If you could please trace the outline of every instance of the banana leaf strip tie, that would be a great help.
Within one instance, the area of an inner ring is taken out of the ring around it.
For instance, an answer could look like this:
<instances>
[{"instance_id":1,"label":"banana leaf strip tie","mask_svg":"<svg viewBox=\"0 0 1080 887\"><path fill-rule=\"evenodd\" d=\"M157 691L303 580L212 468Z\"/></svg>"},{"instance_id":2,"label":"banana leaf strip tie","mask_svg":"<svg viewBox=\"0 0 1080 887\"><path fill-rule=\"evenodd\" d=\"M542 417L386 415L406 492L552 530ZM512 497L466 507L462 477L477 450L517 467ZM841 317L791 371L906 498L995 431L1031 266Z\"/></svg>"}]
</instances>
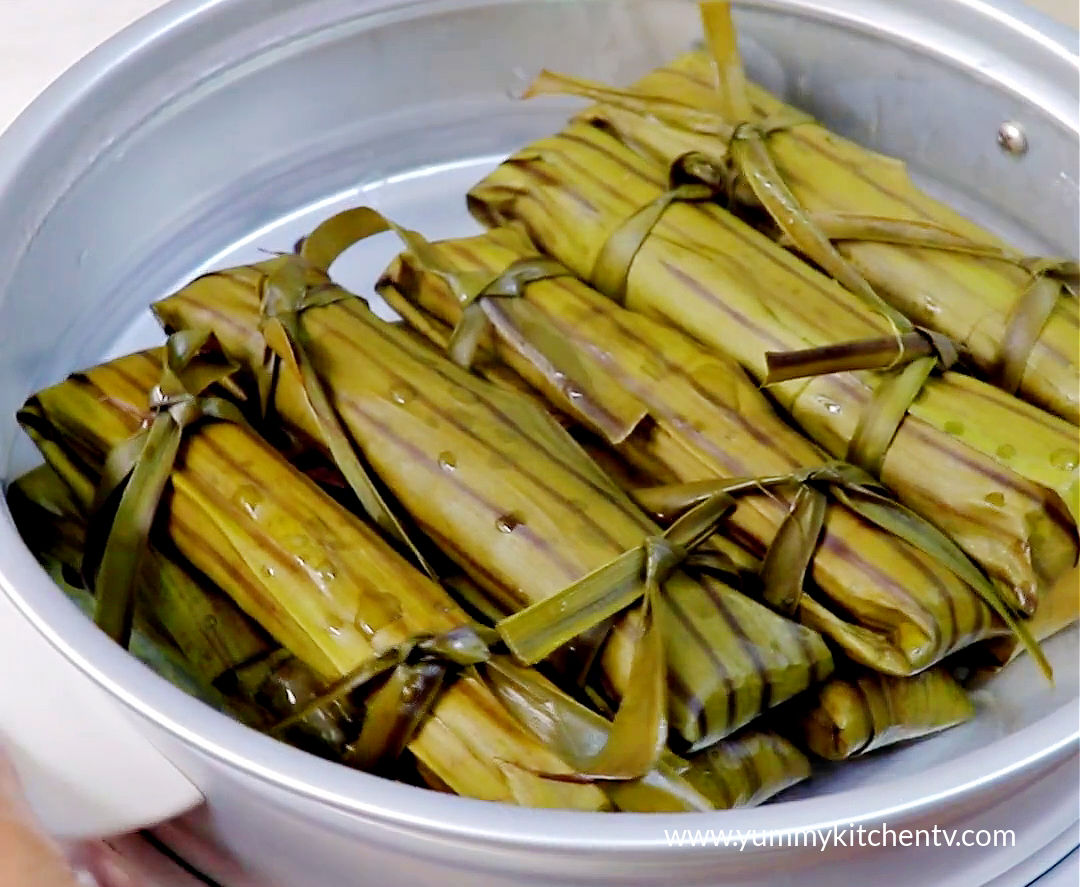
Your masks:
<instances>
[{"instance_id":1,"label":"banana leaf strip tie","mask_svg":"<svg viewBox=\"0 0 1080 887\"><path fill-rule=\"evenodd\" d=\"M766 143L766 132L756 124L744 122L736 126L727 148L729 166L745 181L759 203L794 245L871 309L883 315L895 332L896 342L885 367L907 366L884 379L860 417L847 452L847 460L878 475L887 450L908 410L935 366L946 370L957 358L956 346L944 336L929 332L923 333L924 349L905 348L905 336L918 332L909 318L881 299L860 272L842 256L816 225L787 185L776 166ZM733 31L729 7L722 5L707 12L702 6L707 32L721 35L709 40L717 66L741 66L733 39L726 39ZM787 356L787 367L806 365L807 360L821 372L822 352L816 349L808 355ZM745 79L727 80L719 85L745 93ZM875 351L859 342L853 350ZM920 354L928 346L929 354Z\"/></svg>"},{"instance_id":2,"label":"banana leaf strip tie","mask_svg":"<svg viewBox=\"0 0 1080 887\"><path fill-rule=\"evenodd\" d=\"M459 286L456 290L463 308L463 313L460 321L452 332L448 348L449 357L460 366L467 369L471 366L481 337L492 324L504 327L485 300L495 298L503 299L520 297L525 286L536 281L572 275L564 266L552 259L536 257L516 261L479 290L472 293L464 290Z\"/></svg>"},{"instance_id":3,"label":"banana leaf strip tie","mask_svg":"<svg viewBox=\"0 0 1080 887\"><path fill-rule=\"evenodd\" d=\"M813 255L827 270L836 269L837 279L863 301L886 318L896 331L896 336L765 356L769 367L768 384L802 376L884 366L900 370L880 383L858 423L847 452L847 460L877 475L888 448L914 399L935 367L950 368L958 358L956 348L948 338L935 332L915 327L908 318L884 302L854 268L817 231L775 170L764 146L764 135L803 121L797 119L792 122L778 121L769 129L749 124L737 126L730 145L734 165L764 196L768 211L804 243L814 244ZM594 287L622 299L633 260L665 211L675 201L707 201L733 189L730 176L702 154L686 154L674 161L669 171L670 190L642 208L614 230L598 253L589 281ZM739 146L748 146L744 155Z\"/></svg>"},{"instance_id":4,"label":"banana leaf strip tie","mask_svg":"<svg viewBox=\"0 0 1080 887\"><path fill-rule=\"evenodd\" d=\"M998 385L1013 394L1018 390L1031 353L1059 298L1068 293L1075 299L1077 288L1077 266L1075 262L1037 259L1026 266L1031 277L1007 322L1001 345L997 374Z\"/></svg>"},{"instance_id":5,"label":"banana leaf strip tie","mask_svg":"<svg viewBox=\"0 0 1080 887\"><path fill-rule=\"evenodd\" d=\"M207 389L231 376L238 368L226 358L213 335L203 331L183 331L168 338L159 385L151 392L149 407L151 417L139 432L117 447L108 455L92 512L97 519L92 522L82 569L88 586L96 591L95 623L124 647L130 640L134 607L134 590L152 526L185 433L202 421L225 421L247 426L247 421L235 403L206 393Z\"/></svg>"},{"instance_id":6,"label":"banana leaf strip tie","mask_svg":"<svg viewBox=\"0 0 1080 887\"><path fill-rule=\"evenodd\" d=\"M366 701L364 719L359 736L346 747L342 762L360 769L378 772L397 760L434 706L452 671L487 661L490 656L489 647L497 639L492 631L480 626L464 625L437 636L428 635L412 638L395 645L343 677L301 709L275 725L271 733L279 738L287 738L291 730L311 720L312 716L343 703L385 678Z\"/></svg>"},{"instance_id":7,"label":"banana leaf strip tie","mask_svg":"<svg viewBox=\"0 0 1080 887\"><path fill-rule=\"evenodd\" d=\"M1059 298L1076 296L1080 283L1077 263L1071 260L1022 256L996 246L978 243L935 223L909 221L842 213L808 213L813 223L831 241L856 240L955 252L1013 263L1028 272L1030 277L1008 319L1002 339L995 379L1000 388L1015 394L1033 349ZM854 369L888 368L926 353L927 343L920 344L910 332L897 336L897 346L890 349L887 340L868 340L820 349L766 355L769 369L767 384L816 374ZM924 339L930 337L946 369L949 364L942 355L940 344L949 340L939 334L917 328ZM795 242L784 233L777 241L790 248ZM835 352L837 363L828 363Z\"/></svg>"},{"instance_id":8,"label":"banana leaf strip tie","mask_svg":"<svg viewBox=\"0 0 1080 887\"><path fill-rule=\"evenodd\" d=\"M787 517L766 554L762 569L763 596L767 604L789 614L797 607L803 581L822 528L826 493L870 522L903 539L937 560L974 589L1010 629L1035 659L1043 673L1052 681L1052 667L1024 622L1012 613L993 584L948 537L913 512L891 499L878 481L859 467L840 461L782 476L749 479L723 480L671 485L639 490L635 497L646 510L659 514L670 514L718 493L733 496L741 492L791 484L799 484L799 492Z\"/></svg>"},{"instance_id":9,"label":"banana leaf strip tie","mask_svg":"<svg viewBox=\"0 0 1080 887\"><path fill-rule=\"evenodd\" d=\"M624 439L642 419L643 414L636 399L624 392L613 390L611 383L588 372L576 351L543 315L521 297L529 284L560 277L575 277L562 263L543 256L530 256L513 261L500 273L484 282L484 275L478 272L464 273L453 270L440 261L429 243L422 254L413 252L421 266L444 280L463 308L461 318L455 326L446 347L449 358L464 369L471 367L483 335L491 328L517 348L530 353L531 359L550 368L550 374L577 409L604 430L613 439ZM610 408L597 408L597 403L606 403Z\"/></svg>"},{"instance_id":10,"label":"banana leaf strip tie","mask_svg":"<svg viewBox=\"0 0 1080 887\"><path fill-rule=\"evenodd\" d=\"M723 490L710 493L660 535L647 538L643 543L556 594L497 622L496 631L519 662L534 664L574 638L589 631L640 598L636 641L628 686L615 715L607 742L594 756L581 763L581 771L569 778L573 781L628 780L642 778L654 768L667 744L667 683L663 635L656 612L662 606L661 585L694 549L710 536L721 519L734 505L734 499Z\"/></svg>"},{"instance_id":11,"label":"banana leaf strip tie","mask_svg":"<svg viewBox=\"0 0 1080 887\"><path fill-rule=\"evenodd\" d=\"M342 289L309 285L309 271L314 270L325 274L330 264L348 244L339 228L356 226L356 239L390 229L391 223L373 211L332 218L333 227L319 228L298 245L302 253L278 257L275 268L263 278L260 292L261 331L268 345L263 370L259 375L260 398L264 414L270 404L279 361L286 360L301 381L304 395L337 466L369 517L392 538L405 547L420 568L432 578L436 578L433 570L410 535L381 494L361 462L308 355L302 316L307 309L327 306L353 295ZM314 262L307 258L308 253L318 258Z\"/></svg>"},{"instance_id":12,"label":"banana leaf strip tie","mask_svg":"<svg viewBox=\"0 0 1080 887\"><path fill-rule=\"evenodd\" d=\"M738 173L731 163L717 164L700 152L688 152L674 160L669 169L669 189L658 198L642 207L614 230L598 253L589 279L595 287L621 301L624 295L631 265L642 245L666 210L675 202L701 202L721 199L727 203L732 203L739 184ZM805 114L779 115L754 127L755 131L762 136L813 120Z\"/></svg>"},{"instance_id":13,"label":"banana leaf strip tie","mask_svg":"<svg viewBox=\"0 0 1080 887\"><path fill-rule=\"evenodd\" d=\"M659 220L670 205L678 201L694 202L712 200L722 193L726 185L721 170L712 170L717 174L707 179L697 171L696 157L688 155L676 159L669 171L669 189L655 200L642 207L612 232L597 255L590 277L594 286L619 301L624 297L631 266L637 254ZM695 170L690 181L684 180L689 170Z\"/></svg>"}]
</instances>

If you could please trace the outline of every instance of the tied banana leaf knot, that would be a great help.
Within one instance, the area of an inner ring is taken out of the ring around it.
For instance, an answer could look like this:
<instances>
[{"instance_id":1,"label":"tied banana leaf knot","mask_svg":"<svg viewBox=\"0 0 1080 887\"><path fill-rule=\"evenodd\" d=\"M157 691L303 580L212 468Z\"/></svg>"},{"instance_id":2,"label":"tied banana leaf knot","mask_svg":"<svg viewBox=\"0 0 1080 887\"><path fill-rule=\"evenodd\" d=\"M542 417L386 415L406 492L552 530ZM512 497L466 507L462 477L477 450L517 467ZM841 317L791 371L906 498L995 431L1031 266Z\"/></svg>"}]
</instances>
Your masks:
<instances>
[{"instance_id":1,"label":"tied banana leaf knot","mask_svg":"<svg viewBox=\"0 0 1080 887\"><path fill-rule=\"evenodd\" d=\"M830 462L788 474L746 479L725 479L662 486L638 490L634 497L645 510L657 515L675 514L721 493L730 497L786 486L798 487L791 507L767 551L761 567L761 593L764 601L778 611L791 615L797 610L814 554L820 540L829 497L885 531L905 541L937 561L972 588L1030 652L1047 678L1052 680L1052 668L1024 621L1013 613L997 588L951 539L927 521L891 498L887 489L866 470L846 462Z\"/></svg>"},{"instance_id":2,"label":"tied banana leaf knot","mask_svg":"<svg viewBox=\"0 0 1080 887\"><path fill-rule=\"evenodd\" d=\"M767 371L763 385L767 386L795 379L832 373L871 369L893 370L925 357L935 357L939 370L944 371L952 368L960 358L956 346L947 336L922 327L914 327L911 331L889 336L786 352L765 352Z\"/></svg>"},{"instance_id":3,"label":"tied banana leaf knot","mask_svg":"<svg viewBox=\"0 0 1080 887\"><path fill-rule=\"evenodd\" d=\"M807 214L811 221L830 242L857 241L942 251L1001 261L1015 265L1028 273L1028 279L1008 317L1002 338L994 378L997 385L1012 394L1018 391L1031 354L1059 299L1065 297L1076 298L1080 289L1080 265L1068 259L1024 256L997 245L979 242L932 221L897 219L842 212L819 211ZM852 354L862 351L864 362L850 366L839 365L829 370L826 363L814 360L815 349L782 356L789 367L804 362L807 367L822 367L801 372L802 376L838 371L886 366L888 351L881 351L877 362L871 356L876 346L887 348L885 340L869 340L845 346L833 346L833 350L850 349ZM788 375L774 374L771 359L769 383L799 377L777 364ZM794 239L781 230L778 243L789 248L800 249ZM767 358L779 357L771 353Z\"/></svg>"},{"instance_id":4,"label":"tied banana leaf knot","mask_svg":"<svg viewBox=\"0 0 1080 887\"><path fill-rule=\"evenodd\" d=\"M631 89L614 89L593 81L542 71L525 95L576 95L637 115L647 115L666 125L718 140L715 166L724 171L725 186L720 190L730 210L765 210L775 230L773 235L782 246L800 252L889 321L896 338L876 339L794 353L776 362L781 371L771 381L852 369L895 368L959 350L953 343L938 347L944 337L938 332L932 348L924 333L877 295L860 272L834 247L834 242L854 240L945 251L1004 261L1028 270L1029 276L1009 316L995 365L988 370L997 386L1014 394L1020 389L1030 357L1060 298L1080 290L1076 261L1024 257L997 245L979 242L932 221L894 218L833 211L808 211L800 204L779 173L767 143L771 135L816 121L792 108L754 122L728 2L699 3L714 74L714 103L692 104ZM610 236L611 246L600 251L590 282L614 299L623 299L630 265L649 230L673 199L670 192L641 210ZM846 458L876 471L903 413L895 405L888 410L872 405L858 440L854 440ZM881 401L902 402L899 391L918 392L918 372L914 371L881 395ZM837 353L846 363L830 370L828 361Z\"/></svg>"},{"instance_id":5,"label":"tied banana leaf knot","mask_svg":"<svg viewBox=\"0 0 1080 887\"><path fill-rule=\"evenodd\" d=\"M943 335L916 328L906 316L881 299L861 273L834 247L834 241L853 239L944 250L1011 262L1028 271L1029 278L1007 320L994 375L998 386L1011 393L1017 393L1032 352L1060 297L1078 291L1078 263L1056 259L1025 258L999 247L979 243L933 223L832 213L810 213L801 205L780 174L766 144L766 126L744 123L736 125L730 139L726 159L732 179L746 183L751 193L749 203L763 207L777 227L781 242L806 256L888 321L894 332L892 339L875 339L781 355L768 354L768 383L819 374L857 369L891 369L910 364L909 368L886 379L878 388L851 441L847 458L876 474L904 415L936 363L945 370L956 361L957 346ZM702 16L717 75L721 110L729 115L750 107L728 3L702 3ZM731 195L743 193L732 187Z\"/></svg>"},{"instance_id":6,"label":"tied banana leaf knot","mask_svg":"<svg viewBox=\"0 0 1080 887\"><path fill-rule=\"evenodd\" d=\"M687 560L691 552L712 534L720 520L734 507L734 499L724 491L716 491L700 500L661 535L650 538L554 595L501 620L495 629L516 660L529 666L641 599L632 621L635 631L633 656L626 690L616 712L606 742L593 756L577 761L577 771L570 774L538 773L553 780L577 782L622 781L642 778L653 769L667 745L667 676L662 614L664 581Z\"/></svg>"},{"instance_id":7,"label":"tied banana leaf knot","mask_svg":"<svg viewBox=\"0 0 1080 887\"><path fill-rule=\"evenodd\" d=\"M461 279L470 275L455 275L447 270L441 276L446 280L449 274L456 278L457 285L453 287L464 311L453 331L448 346L448 354L455 363L466 369L471 366L481 337L493 323L498 325L500 320L494 307L487 302L491 299L520 299L526 286L537 281L572 275L561 263L549 258L537 256L519 259L511 264L501 273L478 287ZM557 339L553 331L548 332L538 315L527 306L520 304L508 309L519 327L529 326L534 332L540 332L545 340Z\"/></svg>"},{"instance_id":8,"label":"tied banana leaf knot","mask_svg":"<svg viewBox=\"0 0 1080 887\"><path fill-rule=\"evenodd\" d=\"M890 337L780 354L766 354L769 373L767 384L781 380L851 369L884 368L886 372L858 422L847 451L847 460L878 475L887 451L914 400L935 368L951 366L957 359L958 349L948 338L936 332L916 328L910 319L883 300L855 267L842 256L790 190L775 165L759 128L740 126L728 147L733 166L785 236L801 251L869 307L884 318L894 333Z\"/></svg>"},{"instance_id":9,"label":"tied banana leaf knot","mask_svg":"<svg viewBox=\"0 0 1080 887\"><path fill-rule=\"evenodd\" d=\"M274 736L285 738L302 731L307 724L318 723L318 715L343 711L348 716L358 698L378 685L363 702L364 714L359 734L346 745L343 762L358 769L375 772L385 771L399 758L456 674L463 669L488 661L498 638L494 631L483 626L466 624L439 635L421 635L397 644L350 672L298 711L278 723L271 732Z\"/></svg>"},{"instance_id":10,"label":"tied banana leaf knot","mask_svg":"<svg viewBox=\"0 0 1080 887\"><path fill-rule=\"evenodd\" d=\"M447 350L451 360L463 369L472 369L477 349L490 326L497 335L497 341L526 356L568 405L569 412L600 428L609 439L623 441L641 421L644 414L641 402L603 372L597 372L540 306L542 298L524 298L527 287L574 276L566 267L553 259L533 253L535 247L523 232L507 228L502 232L525 252L517 258L463 267L443 245L429 245L421 255L411 248L401 261L423 275L440 279L461 312L450 319L454 326L450 337L440 335L434 340ZM375 285L391 305L416 324L419 313L404 292L395 285L392 271Z\"/></svg>"},{"instance_id":11,"label":"tied banana leaf knot","mask_svg":"<svg viewBox=\"0 0 1080 887\"><path fill-rule=\"evenodd\" d=\"M238 368L226 358L215 337L210 332L191 330L173 334L165 346L161 380L150 394L149 417L136 434L113 449L107 457L92 509L93 519L81 569L88 587L96 590L95 623L120 644L127 646L131 638L136 580L146 552L150 532L167 485L184 435L202 421L227 421L247 426L245 417L233 402L206 393L211 387L228 379Z\"/></svg>"}]
</instances>

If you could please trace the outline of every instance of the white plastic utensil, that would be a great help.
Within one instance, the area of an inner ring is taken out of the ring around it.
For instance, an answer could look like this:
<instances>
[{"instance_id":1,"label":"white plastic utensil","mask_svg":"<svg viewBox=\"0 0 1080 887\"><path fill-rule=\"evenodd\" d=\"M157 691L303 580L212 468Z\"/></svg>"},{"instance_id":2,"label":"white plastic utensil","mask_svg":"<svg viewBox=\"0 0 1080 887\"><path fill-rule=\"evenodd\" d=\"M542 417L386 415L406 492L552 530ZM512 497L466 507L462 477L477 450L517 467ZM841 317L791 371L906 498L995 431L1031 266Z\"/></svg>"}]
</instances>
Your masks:
<instances>
[{"instance_id":1,"label":"white plastic utensil","mask_svg":"<svg viewBox=\"0 0 1080 887\"><path fill-rule=\"evenodd\" d=\"M56 652L0 591L0 743L12 758L35 811L49 832L63 839L80 839L122 833L152 825L197 806L203 796L134 726L114 701Z\"/></svg>"}]
</instances>

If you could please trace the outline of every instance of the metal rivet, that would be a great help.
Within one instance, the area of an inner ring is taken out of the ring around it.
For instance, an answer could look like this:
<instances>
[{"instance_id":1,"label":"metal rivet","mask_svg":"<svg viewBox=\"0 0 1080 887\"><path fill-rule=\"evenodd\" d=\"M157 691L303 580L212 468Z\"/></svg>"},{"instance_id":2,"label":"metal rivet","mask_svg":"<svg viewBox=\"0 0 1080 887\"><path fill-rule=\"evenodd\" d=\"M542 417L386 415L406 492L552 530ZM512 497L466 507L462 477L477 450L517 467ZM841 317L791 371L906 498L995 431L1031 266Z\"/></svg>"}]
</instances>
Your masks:
<instances>
[{"instance_id":1,"label":"metal rivet","mask_svg":"<svg viewBox=\"0 0 1080 887\"><path fill-rule=\"evenodd\" d=\"M1006 121L999 127L997 138L999 146L1005 151L1015 156L1025 155L1028 149L1028 140L1023 128L1017 123L1013 121Z\"/></svg>"}]
</instances>

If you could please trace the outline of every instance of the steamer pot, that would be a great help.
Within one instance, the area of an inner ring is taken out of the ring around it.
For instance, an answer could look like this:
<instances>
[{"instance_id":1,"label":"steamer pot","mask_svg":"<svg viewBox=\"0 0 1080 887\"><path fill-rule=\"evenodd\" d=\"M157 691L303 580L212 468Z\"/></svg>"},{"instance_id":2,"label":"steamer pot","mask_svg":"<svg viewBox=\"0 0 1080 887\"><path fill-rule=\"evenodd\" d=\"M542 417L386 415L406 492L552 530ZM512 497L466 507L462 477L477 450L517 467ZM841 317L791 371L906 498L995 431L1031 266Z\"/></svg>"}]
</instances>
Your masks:
<instances>
[{"instance_id":1,"label":"steamer pot","mask_svg":"<svg viewBox=\"0 0 1080 887\"><path fill-rule=\"evenodd\" d=\"M104 356L156 341L145 307L200 270L282 247L340 204L369 202L435 238L470 231L460 196L500 155L559 126L574 103L515 100L540 66L623 83L688 46L699 35L696 8L689 0L305 0L175 0L93 52L46 92L0 140L0 477L10 479L33 458L12 417L28 393ZM1042 683L1028 661L1017 661L980 696L977 721L940 736L831 770L764 807L746 811L685 815L581 814L518 809L427 792L328 764L241 727L168 685L106 639L65 600L35 563L0 504L0 591L44 639L102 692L161 753L160 768L180 771L206 800L187 820L265 883L280 885L701 885L950 884L1025 884L1076 845L1078 757L1077 633L1065 632L1046 647L1059 673L1054 688ZM760 0L740 5L740 27L750 74L844 133L907 160L926 186L1034 253L1075 254L1078 236L1076 36L1017 5L964 0ZM890 828L1014 829L1012 847L904 848L789 846L804 830L886 825ZM760 829L747 846L669 846L674 829ZM361 288L374 277L386 253L351 255L341 275ZM997 142L1005 122L1024 130L1027 152L1008 153ZM100 760L121 753L107 735L87 738ZM178 812L189 792L160 797L159 819Z\"/></svg>"}]
</instances>

